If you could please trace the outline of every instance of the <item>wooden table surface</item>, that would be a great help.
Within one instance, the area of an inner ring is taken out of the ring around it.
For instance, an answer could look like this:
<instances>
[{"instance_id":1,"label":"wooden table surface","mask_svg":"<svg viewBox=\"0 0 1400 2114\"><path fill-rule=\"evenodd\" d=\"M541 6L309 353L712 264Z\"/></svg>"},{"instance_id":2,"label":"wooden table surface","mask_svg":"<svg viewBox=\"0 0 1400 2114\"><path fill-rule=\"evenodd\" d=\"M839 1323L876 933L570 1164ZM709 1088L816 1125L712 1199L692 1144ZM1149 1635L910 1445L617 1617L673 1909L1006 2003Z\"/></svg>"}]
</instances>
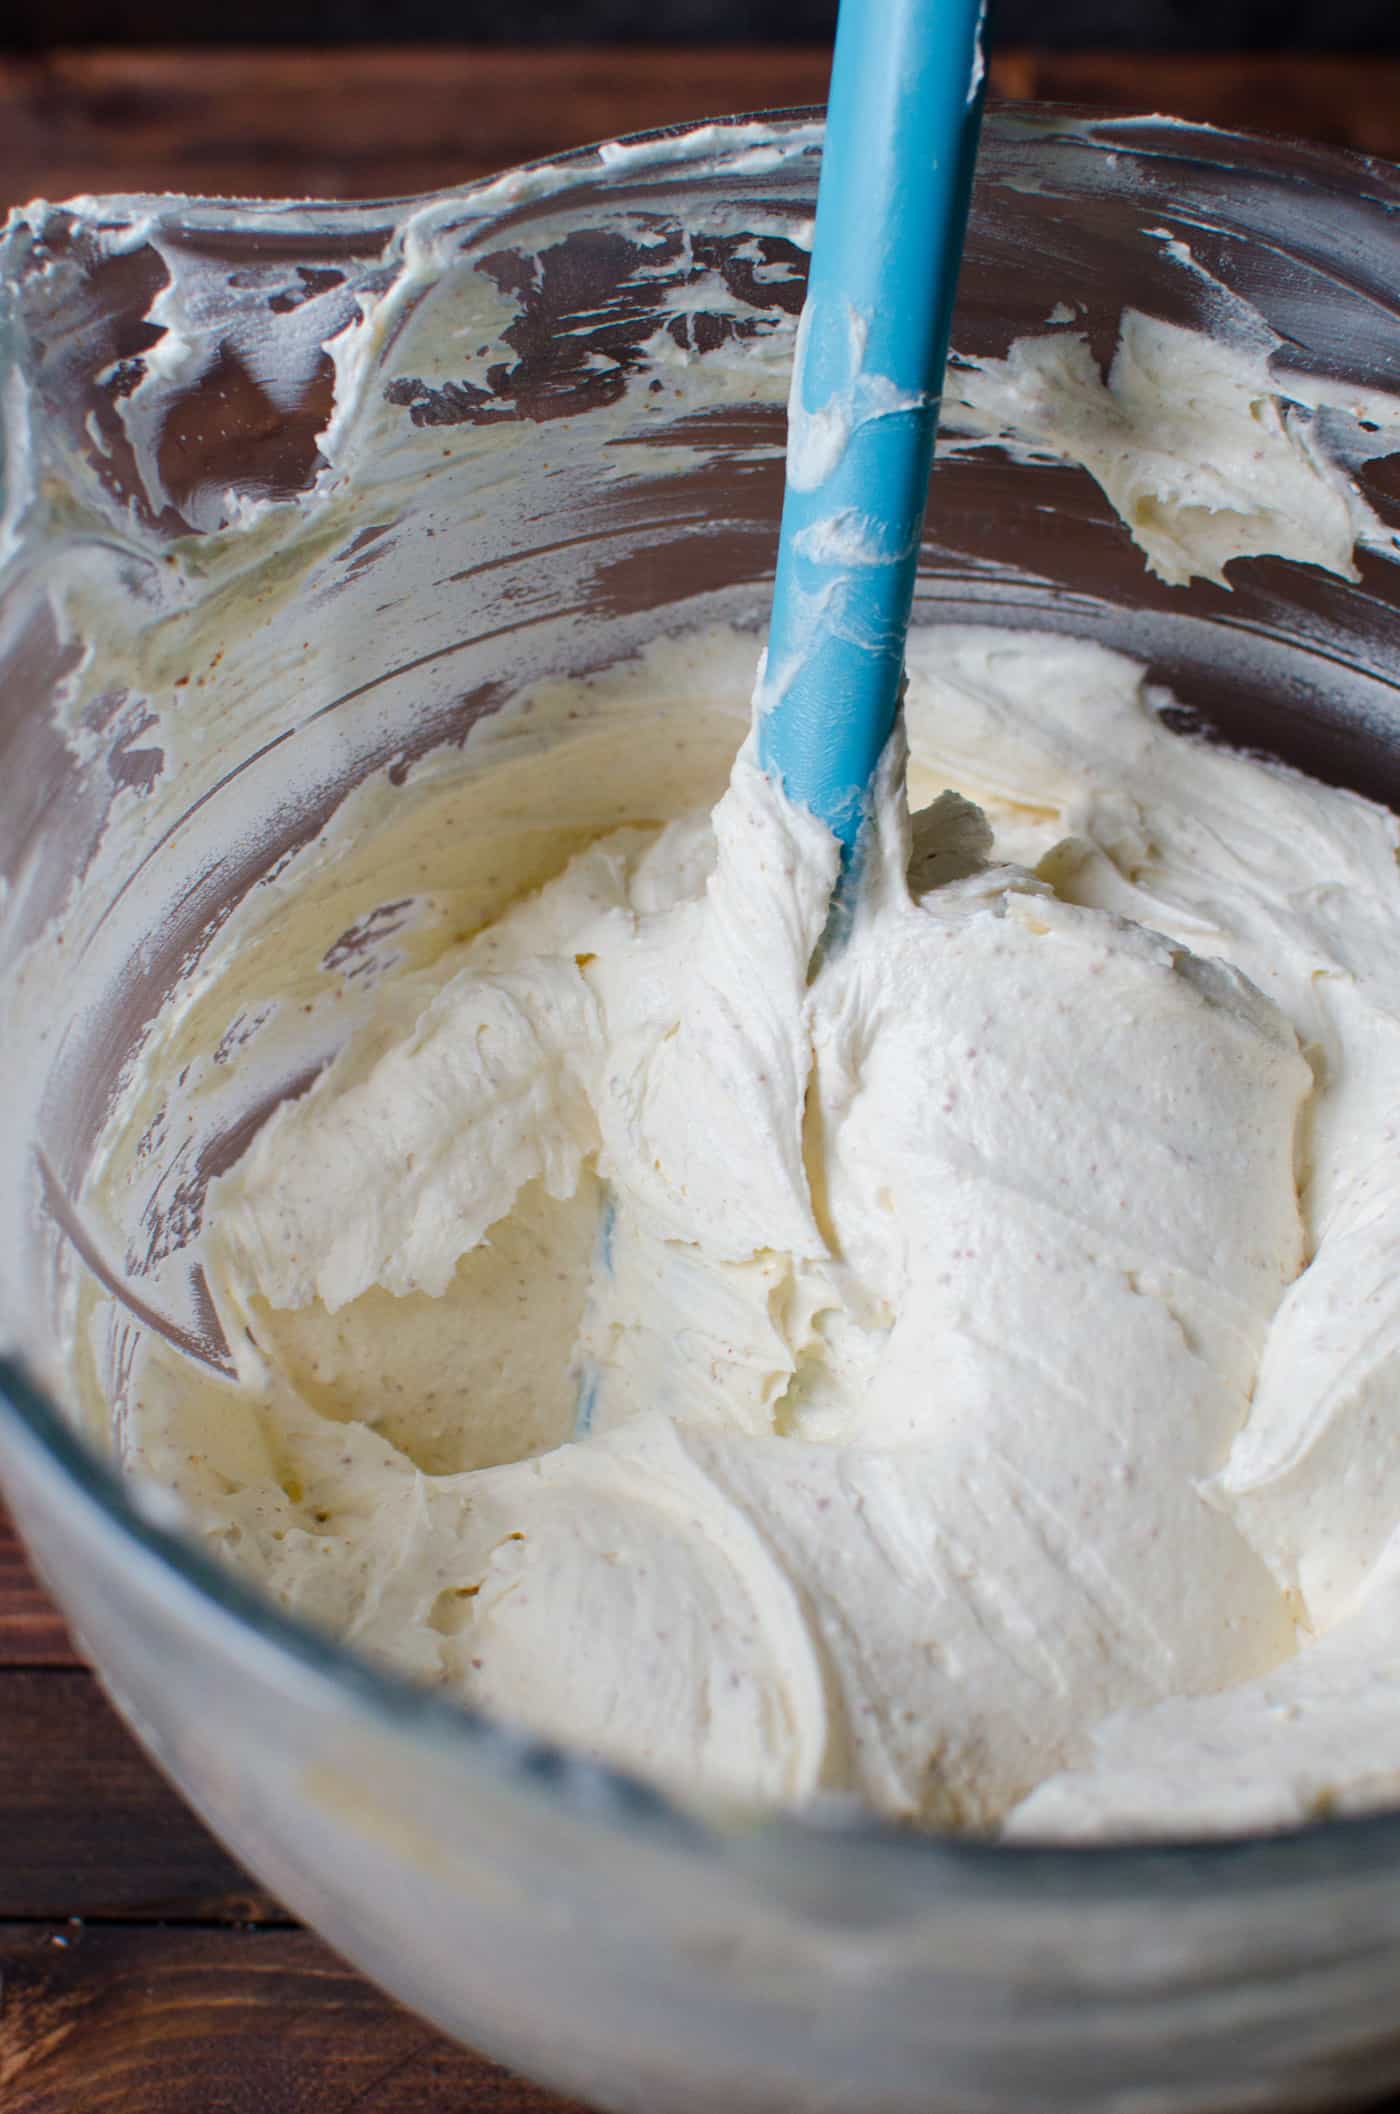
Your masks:
<instances>
[{"instance_id":1,"label":"wooden table surface","mask_svg":"<svg viewBox=\"0 0 1400 2114\"><path fill-rule=\"evenodd\" d=\"M8 2114L448 2114L559 2114L562 2103L442 2040L346 1969L213 1843L121 1730L36 1584L0 1514L0 2110ZM419 47L318 56L303 52L64 52L0 61L0 205L100 190L188 190L219 194L393 196L433 188L610 134L723 112L821 101L826 54L807 50L458 51ZM992 63L996 92L1176 114L1291 133L1400 159L1400 61L1338 58L1134 58L1007 52Z\"/></svg>"},{"instance_id":2,"label":"wooden table surface","mask_svg":"<svg viewBox=\"0 0 1400 2114\"><path fill-rule=\"evenodd\" d=\"M418 47L351 51L328 57L303 51L58 51L34 57L0 59L0 205L101 190L181 190L226 195L395 196L443 186L570 146L636 129L730 112L824 101L828 62L826 52L801 48L477 51ZM993 57L990 80L995 93L1177 115L1295 135L1400 159L1400 58L1043 54L1013 50Z\"/></svg>"}]
</instances>

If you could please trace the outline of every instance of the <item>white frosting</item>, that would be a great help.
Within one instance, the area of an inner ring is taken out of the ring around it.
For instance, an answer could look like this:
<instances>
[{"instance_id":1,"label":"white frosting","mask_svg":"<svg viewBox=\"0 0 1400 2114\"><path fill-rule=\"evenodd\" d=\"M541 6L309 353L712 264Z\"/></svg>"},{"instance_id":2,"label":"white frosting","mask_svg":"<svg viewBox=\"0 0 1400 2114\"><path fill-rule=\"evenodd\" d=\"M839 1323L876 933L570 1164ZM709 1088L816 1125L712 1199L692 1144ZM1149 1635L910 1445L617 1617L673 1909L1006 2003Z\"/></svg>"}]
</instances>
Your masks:
<instances>
[{"instance_id":1,"label":"white frosting","mask_svg":"<svg viewBox=\"0 0 1400 2114\"><path fill-rule=\"evenodd\" d=\"M1400 1600L1394 1562L1352 1613L1269 1675L1215 1697L1171 1700L1141 1714L1112 1716L1094 1730L1090 1762L1082 1770L1052 1777L1012 1814L1007 1831L1012 1837L1078 1839L1242 1832L1393 1804L1400 1798L1400 1679L1395 1650Z\"/></svg>"},{"instance_id":2,"label":"white frosting","mask_svg":"<svg viewBox=\"0 0 1400 2114\"><path fill-rule=\"evenodd\" d=\"M943 629L914 639L910 663L913 836L889 755L855 929L808 982L834 871L834 843L741 757L716 813L609 833L435 965L384 982L377 1014L305 1097L283 1107L212 1195L206 1258L240 1377L193 1388L168 1354L147 1356L126 1436L130 1464L177 1488L210 1535L290 1605L494 1710L696 1794L791 1802L843 1790L894 1816L990 1826L1034 1791L1013 1825L1034 1832L1283 1819L1372 1782L1390 1685L1348 1685L1379 1601L1366 1593L1400 1509L1400 1462L1373 1434L1400 1342L1396 1158L1397 826L1362 800L1166 731L1135 664L1089 644ZM716 636L586 686L552 685L549 710L599 715L689 686L730 727L743 645ZM1237 1749L1261 1710L1271 1725L1256 1768Z\"/></svg>"},{"instance_id":3,"label":"white frosting","mask_svg":"<svg viewBox=\"0 0 1400 2114\"><path fill-rule=\"evenodd\" d=\"M788 404L786 474L789 488L804 493L816 490L833 478L857 429L874 421L923 408L929 400L922 393L901 388L891 378L866 366L869 321L846 301L817 322L819 313L810 300L804 305L797 331ZM813 327L823 328L829 358L837 344L844 353L839 379L821 404L809 407L807 374Z\"/></svg>"},{"instance_id":4,"label":"white frosting","mask_svg":"<svg viewBox=\"0 0 1400 2114\"><path fill-rule=\"evenodd\" d=\"M1071 332L1016 340L1004 360L955 358L949 374L943 416L956 429L1014 445L1036 456L1078 463L1093 475L1158 577L1174 585L1201 578L1228 585L1224 568L1238 558L1274 553L1357 579L1354 551L1358 542L1395 553L1397 541L1347 474L1341 435L1328 448L1315 414L1321 407L1342 415L1357 459L1400 447L1400 399L1272 371L1278 342L1254 318L1242 342L1221 341L1130 309L1123 314L1117 346L1106 376L1101 375L1086 336ZM1049 320L1070 320L1057 308Z\"/></svg>"}]
</instances>

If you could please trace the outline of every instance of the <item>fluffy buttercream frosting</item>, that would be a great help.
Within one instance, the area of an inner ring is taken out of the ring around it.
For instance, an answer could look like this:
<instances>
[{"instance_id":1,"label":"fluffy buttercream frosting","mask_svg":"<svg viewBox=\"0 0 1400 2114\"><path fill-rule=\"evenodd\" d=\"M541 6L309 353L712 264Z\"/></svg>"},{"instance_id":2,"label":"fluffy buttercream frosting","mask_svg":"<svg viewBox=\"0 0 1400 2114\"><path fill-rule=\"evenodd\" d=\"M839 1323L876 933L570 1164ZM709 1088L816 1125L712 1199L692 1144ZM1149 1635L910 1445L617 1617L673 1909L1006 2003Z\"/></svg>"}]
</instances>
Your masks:
<instances>
[{"instance_id":1,"label":"fluffy buttercream frosting","mask_svg":"<svg viewBox=\"0 0 1400 2114\"><path fill-rule=\"evenodd\" d=\"M378 1010L307 1094L282 1106L211 1194L204 1260L239 1375L195 1384L153 1350L129 1424L129 1458L182 1492L208 1534L291 1606L500 1714L695 1794L792 1803L843 1791L896 1818L1069 1833L1287 1818L1375 1773L1344 1727L1384 1708L1337 1676L1385 1580L1399 1469L1373 1435L1397 1354L1396 825L1359 798L1168 730L1135 663L1076 641L942 628L913 641L907 714L911 820L901 731L880 773L854 924L842 946L821 948L837 847L740 753L719 806L607 831L436 962L385 982ZM740 664L730 641L679 647L698 720L738 723L719 674ZM612 687L646 716L647 669L591 680L589 712ZM1257 1769L1233 1751L1261 1710L1273 1729Z\"/></svg>"}]
</instances>

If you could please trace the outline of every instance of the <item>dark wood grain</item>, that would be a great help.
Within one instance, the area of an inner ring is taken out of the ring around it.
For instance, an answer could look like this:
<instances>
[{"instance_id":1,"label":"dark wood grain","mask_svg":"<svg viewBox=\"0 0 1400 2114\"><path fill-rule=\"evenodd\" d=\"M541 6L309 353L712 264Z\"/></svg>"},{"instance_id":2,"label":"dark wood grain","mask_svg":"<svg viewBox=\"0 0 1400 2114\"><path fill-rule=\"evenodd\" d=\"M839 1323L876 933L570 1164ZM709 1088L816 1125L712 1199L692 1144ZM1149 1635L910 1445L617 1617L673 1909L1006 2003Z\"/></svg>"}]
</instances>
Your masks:
<instances>
[{"instance_id":1,"label":"dark wood grain","mask_svg":"<svg viewBox=\"0 0 1400 2114\"><path fill-rule=\"evenodd\" d=\"M559 2114L567 2105L480 2057L455 2048L360 1979L308 1932L88 1928L0 1924L0 2104L7 2114Z\"/></svg>"},{"instance_id":2,"label":"dark wood grain","mask_svg":"<svg viewBox=\"0 0 1400 2114\"><path fill-rule=\"evenodd\" d=\"M830 55L820 50L686 51L418 49L342 51L62 52L0 62L0 202L89 190L184 190L222 195L397 196L443 186L620 133L744 109L805 104L825 98Z\"/></svg>"},{"instance_id":3,"label":"dark wood grain","mask_svg":"<svg viewBox=\"0 0 1400 2114\"><path fill-rule=\"evenodd\" d=\"M0 1503L0 1669L19 1666L71 1666L79 1663L76 1650L62 1620L35 1579L2 1503ZM0 1719L0 1740L3 1740L3 1719Z\"/></svg>"},{"instance_id":4,"label":"dark wood grain","mask_svg":"<svg viewBox=\"0 0 1400 2114\"><path fill-rule=\"evenodd\" d=\"M91 1676L83 1670L44 1669L0 1672L0 1918L112 1917L243 1922L288 1920L283 1910L217 1845L126 1733Z\"/></svg>"},{"instance_id":5,"label":"dark wood grain","mask_svg":"<svg viewBox=\"0 0 1400 2114\"><path fill-rule=\"evenodd\" d=\"M0 60L0 205L85 191L180 190L227 195L397 196L443 186L609 135L745 109L798 105L824 100L829 61L824 48L482 49L421 47L347 50L62 51ZM994 55L990 78L999 95L1080 101L1102 109L1159 111L1298 135L1400 157L1400 59L1359 56L1143 56L1010 51Z\"/></svg>"}]
</instances>

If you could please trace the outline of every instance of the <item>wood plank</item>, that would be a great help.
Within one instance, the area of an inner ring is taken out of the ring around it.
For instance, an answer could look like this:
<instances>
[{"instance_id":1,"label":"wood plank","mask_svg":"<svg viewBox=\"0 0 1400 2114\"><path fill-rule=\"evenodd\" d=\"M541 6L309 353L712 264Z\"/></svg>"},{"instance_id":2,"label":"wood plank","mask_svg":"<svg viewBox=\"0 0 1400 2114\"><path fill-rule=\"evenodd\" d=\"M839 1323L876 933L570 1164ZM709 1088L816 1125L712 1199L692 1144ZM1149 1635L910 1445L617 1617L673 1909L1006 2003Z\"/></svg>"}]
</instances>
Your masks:
<instances>
[{"instance_id":1,"label":"wood plank","mask_svg":"<svg viewBox=\"0 0 1400 2114\"><path fill-rule=\"evenodd\" d=\"M85 191L178 189L228 195L396 196L447 185L604 136L737 110L799 105L824 99L829 57L824 47L510 49L422 46L343 49L65 50L0 59L0 205ZM1012 51L994 53L990 75L998 95L1082 101L1096 108L1157 110L1304 136L1400 157L1400 59L1363 55L1135 55Z\"/></svg>"},{"instance_id":2,"label":"wood plank","mask_svg":"<svg viewBox=\"0 0 1400 2114\"><path fill-rule=\"evenodd\" d=\"M0 1919L88 1917L254 1922L287 1921L286 1912L222 1850L137 1747L113 1713L93 1676L83 1671L46 1670L0 1672Z\"/></svg>"},{"instance_id":3,"label":"wood plank","mask_svg":"<svg viewBox=\"0 0 1400 2114\"><path fill-rule=\"evenodd\" d=\"M582 2114L585 2110L445 2039L355 1975L308 1931L171 1931L135 1927L7 1926L0 1922L0 2103L8 2114L321 2114ZM1395 2098L1369 2103L1371 2114L1398 2114Z\"/></svg>"},{"instance_id":4,"label":"wood plank","mask_svg":"<svg viewBox=\"0 0 1400 2114\"><path fill-rule=\"evenodd\" d=\"M623 132L713 116L733 109L796 105L825 99L830 54L818 48L744 50L474 49L420 47L346 50L60 51L0 62L0 202L15 203L36 194L58 199L83 190L185 190L227 195L396 196L442 186Z\"/></svg>"},{"instance_id":5,"label":"wood plank","mask_svg":"<svg viewBox=\"0 0 1400 2114\"><path fill-rule=\"evenodd\" d=\"M62 1619L33 1575L5 1508L0 1502L0 1669L18 1666L72 1666L82 1663Z\"/></svg>"},{"instance_id":6,"label":"wood plank","mask_svg":"<svg viewBox=\"0 0 1400 2114\"><path fill-rule=\"evenodd\" d=\"M247 1932L0 1925L0 2103L8 2114L254 2114L483 2114L568 2114L564 2102L451 2044L365 1983L306 1931Z\"/></svg>"}]
</instances>

